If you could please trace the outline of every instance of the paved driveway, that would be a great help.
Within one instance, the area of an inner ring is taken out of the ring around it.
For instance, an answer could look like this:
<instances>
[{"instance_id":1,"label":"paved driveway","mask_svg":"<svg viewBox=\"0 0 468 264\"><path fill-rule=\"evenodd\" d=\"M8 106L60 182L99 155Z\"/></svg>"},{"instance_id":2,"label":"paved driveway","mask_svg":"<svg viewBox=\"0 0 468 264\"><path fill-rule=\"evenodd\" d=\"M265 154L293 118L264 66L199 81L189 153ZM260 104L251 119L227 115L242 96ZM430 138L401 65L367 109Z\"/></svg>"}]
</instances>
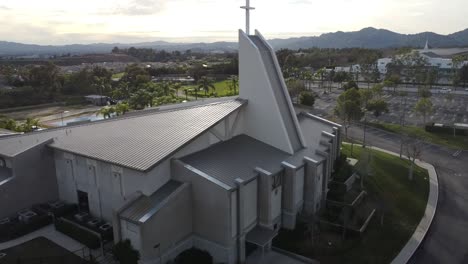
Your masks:
<instances>
[{"instance_id":1,"label":"paved driveway","mask_svg":"<svg viewBox=\"0 0 468 264\"><path fill-rule=\"evenodd\" d=\"M265 254L262 260L262 257L261 250L258 250L255 252L247 258L246 263L247 264L304 264L305 262L300 261L290 257L282 254L275 251L270 251L265 253Z\"/></svg>"}]
</instances>

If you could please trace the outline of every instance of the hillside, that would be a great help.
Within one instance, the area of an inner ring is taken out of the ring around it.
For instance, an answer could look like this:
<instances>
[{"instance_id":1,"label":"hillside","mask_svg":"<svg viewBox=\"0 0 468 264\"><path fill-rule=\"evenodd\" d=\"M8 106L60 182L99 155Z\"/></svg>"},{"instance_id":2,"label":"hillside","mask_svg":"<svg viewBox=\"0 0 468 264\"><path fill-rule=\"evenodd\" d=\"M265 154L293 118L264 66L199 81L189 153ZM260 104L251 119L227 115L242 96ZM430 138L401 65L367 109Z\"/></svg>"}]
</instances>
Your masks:
<instances>
[{"instance_id":1,"label":"hillside","mask_svg":"<svg viewBox=\"0 0 468 264\"><path fill-rule=\"evenodd\" d=\"M355 47L380 49L381 48L388 48L409 47L420 48L424 46L427 39L433 48L458 47L468 47L468 29L447 35L442 35L431 32L426 32L415 34L402 34L383 29L378 29L370 27L359 31L326 33L319 36L282 39L273 39L269 42L277 49L285 48L294 49L318 47L321 48L346 48ZM46 46L0 41L0 56L58 55L70 53L75 54L102 53L109 53L115 45L121 48L137 47L140 48L152 48L161 50L172 51L178 50L183 51L190 49L199 52L212 52L216 51L235 52L237 49L237 42L193 43L171 43L162 41L128 44L123 44L115 43L109 44L103 43L83 45L79 44L56 46Z\"/></svg>"}]
</instances>

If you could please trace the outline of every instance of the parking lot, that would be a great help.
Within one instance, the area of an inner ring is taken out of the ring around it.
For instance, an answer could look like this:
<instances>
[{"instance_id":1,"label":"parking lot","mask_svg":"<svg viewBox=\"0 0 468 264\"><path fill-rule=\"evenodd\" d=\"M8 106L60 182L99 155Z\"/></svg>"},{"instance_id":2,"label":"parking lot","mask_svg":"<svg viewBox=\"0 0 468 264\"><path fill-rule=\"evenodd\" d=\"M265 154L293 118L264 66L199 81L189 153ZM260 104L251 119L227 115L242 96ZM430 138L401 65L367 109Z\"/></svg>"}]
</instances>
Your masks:
<instances>
[{"instance_id":1,"label":"parking lot","mask_svg":"<svg viewBox=\"0 0 468 264\"><path fill-rule=\"evenodd\" d=\"M433 104L433 112L426 117L426 122L431 122L448 124L459 123L468 123L468 95L454 95L450 96L446 93L433 93L431 100ZM423 117L415 112L414 108L420 97L415 93L409 93L404 97L397 96L390 92L384 92L383 99L388 103L389 113L385 113L377 118L370 114L367 116L369 121L374 122L378 121L388 123L399 124L402 117L404 116L404 121L406 125L421 125L423 122ZM323 89L314 88L311 89L319 95L315 103L313 113L322 116L329 116L333 115L336 104L336 100L343 90L334 88L331 93L323 94Z\"/></svg>"}]
</instances>

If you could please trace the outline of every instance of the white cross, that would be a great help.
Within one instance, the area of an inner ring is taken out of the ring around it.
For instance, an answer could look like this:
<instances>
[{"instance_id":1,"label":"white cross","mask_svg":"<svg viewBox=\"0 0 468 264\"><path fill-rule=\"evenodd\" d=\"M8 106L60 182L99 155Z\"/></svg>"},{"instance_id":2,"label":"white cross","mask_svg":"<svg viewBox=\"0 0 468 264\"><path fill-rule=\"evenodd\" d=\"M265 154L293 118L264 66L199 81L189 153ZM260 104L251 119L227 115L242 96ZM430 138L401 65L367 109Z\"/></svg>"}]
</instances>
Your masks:
<instances>
[{"instance_id":1,"label":"white cross","mask_svg":"<svg viewBox=\"0 0 468 264\"><path fill-rule=\"evenodd\" d=\"M255 8L250 6L250 0L246 0L246 6L241 6L241 9L245 9L246 11L246 34L249 35L250 33L250 10L254 10Z\"/></svg>"}]
</instances>

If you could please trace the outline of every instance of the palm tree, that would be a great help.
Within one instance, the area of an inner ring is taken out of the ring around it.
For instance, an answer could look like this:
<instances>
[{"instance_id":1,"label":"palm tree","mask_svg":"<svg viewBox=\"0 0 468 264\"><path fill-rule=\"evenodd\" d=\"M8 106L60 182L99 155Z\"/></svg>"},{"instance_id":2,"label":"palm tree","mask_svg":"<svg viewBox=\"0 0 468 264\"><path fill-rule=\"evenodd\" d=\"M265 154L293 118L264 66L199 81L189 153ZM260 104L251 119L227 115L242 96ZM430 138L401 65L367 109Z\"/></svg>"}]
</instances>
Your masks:
<instances>
[{"instance_id":1,"label":"palm tree","mask_svg":"<svg viewBox=\"0 0 468 264\"><path fill-rule=\"evenodd\" d=\"M24 132L29 132L33 131L33 129L38 127L39 121L38 119L27 118L25 123L23 124L21 129L23 133Z\"/></svg>"},{"instance_id":2,"label":"palm tree","mask_svg":"<svg viewBox=\"0 0 468 264\"><path fill-rule=\"evenodd\" d=\"M165 82L165 81L160 84L160 85L163 91L165 96L169 96L169 93L170 95L172 89L171 88L171 83Z\"/></svg>"},{"instance_id":3,"label":"palm tree","mask_svg":"<svg viewBox=\"0 0 468 264\"><path fill-rule=\"evenodd\" d=\"M231 75L229 78L230 85L229 85L231 89L232 91L233 89L233 94L237 94L236 88L237 89L239 85L239 81L238 76L234 75Z\"/></svg>"},{"instance_id":4,"label":"palm tree","mask_svg":"<svg viewBox=\"0 0 468 264\"><path fill-rule=\"evenodd\" d=\"M104 119L109 118L111 118L111 115L114 113L116 113L116 111L114 107L103 107L96 115L102 114L104 118Z\"/></svg>"},{"instance_id":5,"label":"palm tree","mask_svg":"<svg viewBox=\"0 0 468 264\"><path fill-rule=\"evenodd\" d=\"M207 96L208 91L209 93L210 88L214 90L215 90L215 87L213 83L213 80L205 76L202 76L198 83L198 87L199 89L203 89L205 92L205 96Z\"/></svg>"},{"instance_id":6,"label":"palm tree","mask_svg":"<svg viewBox=\"0 0 468 264\"><path fill-rule=\"evenodd\" d=\"M128 103L124 102L119 102L115 107L115 111L117 115L117 116L122 115L123 115L127 112L129 111L129 107Z\"/></svg>"},{"instance_id":7,"label":"palm tree","mask_svg":"<svg viewBox=\"0 0 468 264\"><path fill-rule=\"evenodd\" d=\"M172 89L175 93L176 97L180 96L179 95L178 92L179 90L182 86L180 82L177 82L172 84Z\"/></svg>"}]
</instances>

